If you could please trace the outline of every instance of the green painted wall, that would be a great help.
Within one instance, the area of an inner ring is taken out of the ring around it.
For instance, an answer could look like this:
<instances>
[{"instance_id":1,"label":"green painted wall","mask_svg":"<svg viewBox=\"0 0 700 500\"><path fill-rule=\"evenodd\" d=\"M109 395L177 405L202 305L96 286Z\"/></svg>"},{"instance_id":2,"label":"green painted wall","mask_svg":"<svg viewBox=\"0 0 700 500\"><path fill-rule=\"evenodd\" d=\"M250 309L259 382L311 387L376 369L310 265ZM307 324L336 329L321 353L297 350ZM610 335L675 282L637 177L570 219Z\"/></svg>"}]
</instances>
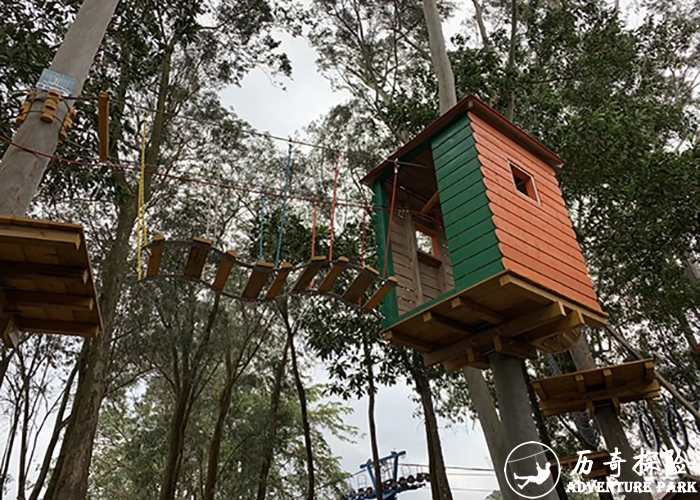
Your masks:
<instances>
[{"instance_id":1,"label":"green painted wall","mask_svg":"<svg viewBox=\"0 0 700 500\"><path fill-rule=\"evenodd\" d=\"M432 140L431 145L437 180L443 217L455 282L455 291L461 291L503 271L502 255L499 249L483 176L469 117L465 116Z\"/></svg>"},{"instance_id":2,"label":"green painted wall","mask_svg":"<svg viewBox=\"0 0 700 500\"><path fill-rule=\"evenodd\" d=\"M389 211L379 209L375 211L375 229L377 241L377 245L379 269L382 275L393 276L394 274L393 260L391 252L389 254L386 274L384 274L384 265L387 247L389 223ZM396 291L394 288L382 302L381 311L384 317L383 326L387 327L396 322L398 315L398 300ZM374 193L374 204L376 207L389 208L389 202L386 191L384 187L386 178L382 178L375 183L373 187Z\"/></svg>"}]
</instances>

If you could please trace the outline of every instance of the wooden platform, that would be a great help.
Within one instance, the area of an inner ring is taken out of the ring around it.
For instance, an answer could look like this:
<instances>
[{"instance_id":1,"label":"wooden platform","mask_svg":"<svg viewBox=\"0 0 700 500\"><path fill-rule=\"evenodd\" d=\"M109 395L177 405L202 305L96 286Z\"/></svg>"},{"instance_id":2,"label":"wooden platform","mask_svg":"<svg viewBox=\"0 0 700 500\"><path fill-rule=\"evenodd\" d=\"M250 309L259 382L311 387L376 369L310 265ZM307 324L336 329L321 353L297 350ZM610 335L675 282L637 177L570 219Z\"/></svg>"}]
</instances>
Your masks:
<instances>
[{"instance_id":1,"label":"wooden platform","mask_svg":"<svg viewBox=\"0 0 700 500\"><path fill-rule=\"evenodd\" d=\"M0 216L0 331L7 346L13 346L17 340L16 330L31 332L96 337L101 330L101 320L92 271L86 247L85 235L81 226L47 221L23 219Z\"/></svg>"},{"instance_id":2,"label":"wooden platform","mask_svg":"<svg viewBox=\"0 0 700 500\"><path fill-rule=\"evenodd\" d=\"M402 318L384 331L386 338L397 343L424 353L426 367L441 363L449 373L468 366L484 369L489 368L488 355L493 351L524 358L535 358L538 350L550 353L564 352L579 339L581 325L587 324L598 327L606 325L607 314L589 308L510 271L506 271L484 281L464 291L451 294L427 307L418 308L415 313Z\"/></svg>"},{"instance_id":3,"label":"wooden platform","mask_svg":"<svg viewBox=\"0 0 700 500\"><path fill-rule=\"evenodd\" d=\"M235 251L223 252L212 247L212 241L204 238L195 238L190 241L167 240L162 236L156 236L148 246L150 256L144 282L160 278L174 278L197 282L223 296L244 301L269 301L291 294L319 294L331 296L363 312L373 311L399 283L395 278L382 279L374 268L352 265L347 258L341 257L331 262L324 256L316 256L307 263L299 266L283 263L277 269L273 263L260 261L253 264L242 261Z\"/></svg>"},{"instance_id":4,"label":"wooden platform","mask_svg":"<svg viewBox=\"0 0 700 500\"><path fill-rule=\"evenodd\" d=\"M571 412L588 410L590 417L594 416L596 408L602 405L614 406L617 411L621 403L629 402L658 397L660 388L659 383L655 378L654 363L652 358L638 361L586 371L582 371L549 378L532 381L532 385L540 400L540 406L546 416L558 415Z\"/></svg>"},{"instance_id":5,"label":"wooden platform","mask_svg":"<svg viewBox=\"0 0 700 500\"><path fill-rule=\"evenodd\" d=\"M609 476L612 472L609 465L606 465L605 462L609 462L611 459L610 453L606 450L587 453L585 457L589 460L593 461L593 465L589 474L582 475L583 479L590 480ZM573 470L578 462L580 456L577 455L568 457L559 460L562 470ZM555 460L549 462L553 467L557 467L557 461Z\"/></svg>"}]
</instances>

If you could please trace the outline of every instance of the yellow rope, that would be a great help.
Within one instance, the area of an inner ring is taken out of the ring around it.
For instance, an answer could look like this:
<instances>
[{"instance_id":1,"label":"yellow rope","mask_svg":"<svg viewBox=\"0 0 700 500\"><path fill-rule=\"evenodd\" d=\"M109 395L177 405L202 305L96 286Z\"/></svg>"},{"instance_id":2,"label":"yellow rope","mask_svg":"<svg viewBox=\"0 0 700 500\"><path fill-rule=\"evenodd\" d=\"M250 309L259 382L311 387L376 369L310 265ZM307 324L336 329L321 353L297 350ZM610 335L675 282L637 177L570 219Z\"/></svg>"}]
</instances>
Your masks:
<instances>
[{"instance_id":1,"label":"yellow rope","mask_svg":"<svg viewBox=\"0 0 700 500\"><path fill-rule=\"evenodd\" d=\"M142 279L143 274L142 267L143 269L142 247L147 244L147 232L145 208L145 174L146 160L147 138L147 120L150 114L147 114L143 124L143 131L141 153L141 170L138 195L138 215L137 240L138 281Z\"/></svg>"}]
</instances>

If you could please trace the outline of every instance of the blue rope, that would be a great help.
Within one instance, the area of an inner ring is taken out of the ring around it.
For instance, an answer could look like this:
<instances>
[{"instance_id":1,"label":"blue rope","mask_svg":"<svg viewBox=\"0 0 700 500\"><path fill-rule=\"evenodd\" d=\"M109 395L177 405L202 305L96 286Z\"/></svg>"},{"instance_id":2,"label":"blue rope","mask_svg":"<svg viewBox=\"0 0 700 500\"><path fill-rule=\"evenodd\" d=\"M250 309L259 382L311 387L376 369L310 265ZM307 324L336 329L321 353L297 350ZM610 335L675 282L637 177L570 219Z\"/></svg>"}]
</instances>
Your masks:
<instances>
[{"instance_id":1,"label":"blue rope","mask_svg":"<svg viewBox=\"0 0 700 500\"><path fill-rule=\"evenodd\" d=\"M284 233L284 230L286 218L286 213L291 177L292 155L292 145L290 141L289 147L289 151L287 164L285 188L281 218L280 228L277 251L276 254L275 267L279 268L280 257Z\"/></svg>"},{"instance_id":2,"label":"blue rope","mask_svg":"<svg viewBox=\"0 0 700 500\"><path fill-rule=\"evenodd\" d=\"M264 231L265 209L265 197L264 193L261 197L261 211L260 218L259 241L259 261L264 261L264 252L263 254L264 246Z\"/></svg>"}]
</instances>

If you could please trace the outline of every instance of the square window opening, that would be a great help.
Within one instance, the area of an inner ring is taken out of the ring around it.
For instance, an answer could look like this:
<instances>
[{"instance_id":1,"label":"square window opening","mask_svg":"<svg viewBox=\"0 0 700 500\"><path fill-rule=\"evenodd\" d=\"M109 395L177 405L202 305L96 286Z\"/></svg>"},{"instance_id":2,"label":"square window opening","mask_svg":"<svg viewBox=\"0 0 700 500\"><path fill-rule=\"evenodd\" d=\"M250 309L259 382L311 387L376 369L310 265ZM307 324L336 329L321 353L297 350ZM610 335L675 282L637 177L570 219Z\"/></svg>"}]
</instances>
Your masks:
<instances>
[{"instance_id":1,"label":"square window opening","mask_svg":"<svg viewBox=\"0 0 700 500\"><path fill-rule=\"evenodd\" d=\"M510 166L514 184L517 191L539 203L538 194L536 189L534 177L524 170L516 166L511 163Z\"/></svg>"},{"instance_id":2,"label":"square window opening","mask_svg":"<svg viewBox=\"0 0 700 500\"><path fill-rule=\"evenodd\" d=\"M437 234L429 230L416 226L415 229L416 246L418 251L434 257L438 259L440 258L439 244L438 241Z\"/></svg>"}]
</instances>

